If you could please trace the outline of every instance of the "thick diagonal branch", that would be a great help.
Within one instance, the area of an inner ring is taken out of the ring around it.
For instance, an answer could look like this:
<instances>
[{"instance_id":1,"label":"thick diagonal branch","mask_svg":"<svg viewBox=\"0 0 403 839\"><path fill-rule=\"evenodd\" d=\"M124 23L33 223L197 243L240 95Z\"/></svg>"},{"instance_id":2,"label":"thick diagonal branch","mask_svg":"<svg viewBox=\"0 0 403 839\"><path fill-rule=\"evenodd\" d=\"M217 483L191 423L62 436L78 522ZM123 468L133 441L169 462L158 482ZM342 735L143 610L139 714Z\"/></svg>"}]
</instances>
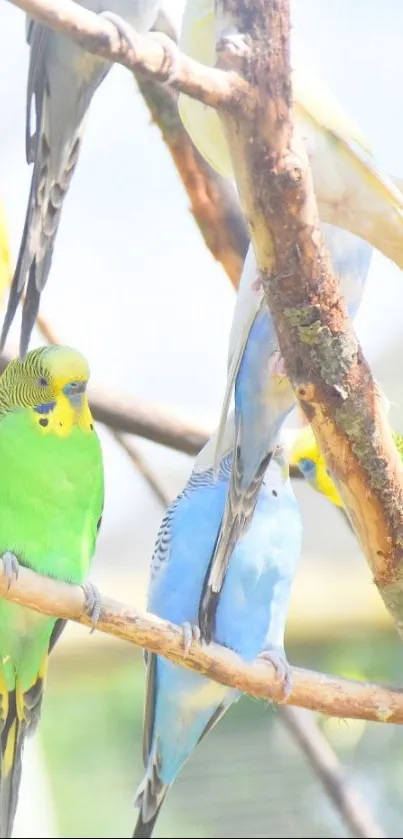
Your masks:
<instances>
[{"instance_id":1,"label":"thick diagonal branch","mask_svg":"<svg viewBox=\"0 0 403 839\"><path fill-rule=\"evenodd\" d=\"M268 304L272 312L286 368L302 407L326 456L350 519L372 569L376 583L399 628L403 630L403 467L381 407L378 391L359 345L323 243L307 155L293 122L289 46L290 24L289 0L216 0L217 9L225 18L225 27L238 34L235 50L230 39L222 38L218 45L221 63L233 71L239 71L254 86L255 94L235 117L221 113L235 167L237 182L244 211L247 217ZM275 262L271 259L274 245Z\"/></svg>"}]
</instances>

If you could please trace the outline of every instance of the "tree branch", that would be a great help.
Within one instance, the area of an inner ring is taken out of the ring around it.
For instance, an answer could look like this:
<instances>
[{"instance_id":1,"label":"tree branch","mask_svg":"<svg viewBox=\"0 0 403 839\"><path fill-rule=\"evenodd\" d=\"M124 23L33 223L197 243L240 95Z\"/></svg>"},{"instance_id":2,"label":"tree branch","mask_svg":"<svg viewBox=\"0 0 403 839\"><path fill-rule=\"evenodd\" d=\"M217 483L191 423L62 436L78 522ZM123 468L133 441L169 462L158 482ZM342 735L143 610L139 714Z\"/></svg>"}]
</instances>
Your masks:
<instances>
[{"instance_id":1,"label":"tree branch","mask_svg":"<svg viewBox=\"0 0 403 839\"><path fill-rule=\"evenodd\" d=\"M97 626L98 630L152 651L188 668L207 676L221 684L228 685L257 698L278 701L282 699L282 687L275 669L267 662L246 663L235 653L216 644L205 646L193 643L186 659L183 655L183 632L179 627L147 613L141 613L125 604L101 597L101 615ZM318 711L326 715L347 718L358 718L385 723L403 723L403 693L399 690L378 685L339 678L297 668L291 668L293 688L287 703ZM39 576L29 569L21 567L18 579L9 587L0 562L0 596L41 613L74 621L90 627L91 620L84 610L84 593L82 588Z\"/></svg>"},{"instance_id":2,"label":"tree branch","mask_svg":"<svg viewBox=\"0 0 403 839\"><path fill-rule=\"evenodd\" d=\"M169 38L168 54L161 42L150 35L142 35L129 26L134 49L125 40L121 38L114 24L70 0L10 0L18 7L34 18L54 30L68 36L87 51L113 62L121 64L131 70L151 74L159 81L165 82L174 69L175 77L171 84L186 93L197 98L214 107L224 105L249 87L238 76L207 67L189 58L178 50ZM175 56L174 65L169 54L173 47Z\"/></svg>"},{"instance_id":3,"label":"tree branch","mask_svg":"<svg viewBox=\"0 0 403 839\"><path fill-rule=\"evenodd\" d=\"M199 153L187 133L180 118L178 108L178 93L171 87L164 85L152 78L148 78L140 73L135 73L138 86L150 111L153 120L159 127L190 200L191 211L208 248L217 261L221 263L235 289L237 290L249 242L249 234L233 184L218 174ZM161 11L154 28L176 41L176 35L164 14Z\"/></svg>"},{"instance_id":4,"label":"tree branch","mask_svg":"<svg viewBox=\"0 0 403 839\"><path fill-rule=\"evenodd\" d=\"M351 521L365 553L380 592L399 629L403 634L403 466L381 407L378 391L359 345L321 236L311 174L305 148L293 124L289 47L290 17L289 0L215 0L218 16L217 36L224 29L236 34L236 49L230 36L220 38L217 48L221 64L234 73L238 71L255 85L255 96L249 99L248 106L234 117L229 108L220 112L233 159L242 207L247 217L268 304L272 313L287 371L301 405L324 452ZM275 266L271 255L274 247Z\"/></svg>"}]
</instances>

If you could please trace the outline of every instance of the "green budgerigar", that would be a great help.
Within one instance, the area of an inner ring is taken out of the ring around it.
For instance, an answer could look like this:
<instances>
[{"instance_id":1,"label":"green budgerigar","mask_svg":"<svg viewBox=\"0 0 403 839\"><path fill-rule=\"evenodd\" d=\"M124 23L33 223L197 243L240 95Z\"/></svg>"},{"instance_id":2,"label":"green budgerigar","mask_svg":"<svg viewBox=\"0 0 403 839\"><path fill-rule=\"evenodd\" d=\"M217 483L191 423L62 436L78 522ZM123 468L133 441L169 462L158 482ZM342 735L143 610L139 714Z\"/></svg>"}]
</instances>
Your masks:
<instances>
[{"instance_id":1,"label":"green budgerigar","mask_svg":"<svg viewBox=\"0 0 403 839\"><path fill-rule=\"evenodd\" d=\"M5 571L11 582L18 573L19 565L29 568L42 575L81 585L86 589L88 608L95 610L95 588L85 582L95 547L103 510L104 488L102 454L99 439L95 431L86 395L89 372L87 361L73 348L49 346L29 352L24 359L12 360L0 377L0 549ZM0 599L0 837L11 837L20 786L22 749L26 735L33 732L39 719L49 654L56 642L66 622L34 611L5 599Z\"/></svg>"}]
</instances>

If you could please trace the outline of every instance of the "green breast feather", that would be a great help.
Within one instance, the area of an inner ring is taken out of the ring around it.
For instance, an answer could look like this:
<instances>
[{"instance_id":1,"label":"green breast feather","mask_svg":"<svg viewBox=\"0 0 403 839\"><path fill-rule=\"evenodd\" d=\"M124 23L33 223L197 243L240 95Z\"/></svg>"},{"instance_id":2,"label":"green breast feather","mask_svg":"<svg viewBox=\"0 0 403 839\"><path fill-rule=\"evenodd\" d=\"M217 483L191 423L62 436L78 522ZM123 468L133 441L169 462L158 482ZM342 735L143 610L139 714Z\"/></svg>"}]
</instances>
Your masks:
<instances>
[{"instance_id":1,"label":"green breast feather","mask_svg":"<svg viewBox=\"0 0 403 839\"><path fill-rule=\"evenodd\" d=\"M0 460L2 477L0 484L0 555L8 550L16 554L21 562L39 573L75 583L83 583L95 548L98 522L102 514L103 498L103 475L101 449L97 435L75 426L67 437L40 434L28 411L23 410L5 416L0 422Z\"/></svg>"}]
</instances>

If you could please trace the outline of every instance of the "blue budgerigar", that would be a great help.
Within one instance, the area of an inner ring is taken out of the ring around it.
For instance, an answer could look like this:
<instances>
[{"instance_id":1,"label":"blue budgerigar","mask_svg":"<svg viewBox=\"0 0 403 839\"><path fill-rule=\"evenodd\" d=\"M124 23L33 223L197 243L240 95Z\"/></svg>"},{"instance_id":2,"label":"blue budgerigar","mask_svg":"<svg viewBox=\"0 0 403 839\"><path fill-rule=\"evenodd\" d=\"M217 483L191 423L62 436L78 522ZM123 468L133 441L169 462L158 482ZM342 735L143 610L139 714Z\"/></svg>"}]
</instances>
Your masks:
<instances>
[{"instance_id":1,"label":"blue budgerigar","mask_svg":"<svg viewBox=\"0 0 403 839\"><path fill-rule=\"evenodd\" d=\"M214 640L234 650L248 663L261 655L272 661L283 679L285 692L289 691L289 673L284 651L284 632L288 609L291 585L300 554L302 529L301 518L288 475L288 467L281 448L273 454L261 488L251 526L237 543L219 600ZM234 429L232 415L226 425L225 444L227 452L221 461L217 477L212 469L213 441L209 442L197 460L192 474L184 490L173 503L163 519L153 557L147 609L161 617L184 627L185 655L193 637L198 637L198 612L203 583L221 523L230 477ZM140 811L133 837L151 837L159 812L169 788L199 742L239 697L240 693L156 655L148 653L143 752L145 775L137 794L137 805Z\"/></svg>"},{"instance_id":2,"label":"blue budgerigar","mask_svg":"<svg viewBox=\"0 0 403 839\"><path fill-rule=\"evenodd\" d=\"M234 455L227 499L220 529L205 582L200 606L199 623L202 639L208 641L213 637L217 604L223 582L236 542L249 526L261 485L275 441L287 416L295 404L295 396L280 357L277 338L272 318L265 302L252 246L250 246L245 263L235 310L229 348L229 367L227 387L223 405L220 429L225 427L230 400L235 389L235 438ZM322 225L322 230L342 292L346 295L351 316L357 313L362 298L371 260L372 246L352 234L329 225ZM222 457L221 434L219 430L216 463Z\"/></svg>"},{"instance_id":3,"label":"blue budgerigar","mask_svg":"<svg viewBox=\"0 0 403 839\"><path fill-rule=\"evenodd\" d=\"M34 166L23 233L0 343L3 347L21 297L26 288L20 345L21 355L26 352L33 325L38 311L40 296L48 278L62 206L79 158L86 116L94 94L112 66L109 62L86 51L69 38L28 17L26 28L27 39L30 49L26 111L26 160ZM105 16L116 25L122 37L131 38L125 24L130 24L142 33L148 31L154 23L160 6L160 0L77 0L81 5L92 11Z\"/></svg>"}]
</instances>

